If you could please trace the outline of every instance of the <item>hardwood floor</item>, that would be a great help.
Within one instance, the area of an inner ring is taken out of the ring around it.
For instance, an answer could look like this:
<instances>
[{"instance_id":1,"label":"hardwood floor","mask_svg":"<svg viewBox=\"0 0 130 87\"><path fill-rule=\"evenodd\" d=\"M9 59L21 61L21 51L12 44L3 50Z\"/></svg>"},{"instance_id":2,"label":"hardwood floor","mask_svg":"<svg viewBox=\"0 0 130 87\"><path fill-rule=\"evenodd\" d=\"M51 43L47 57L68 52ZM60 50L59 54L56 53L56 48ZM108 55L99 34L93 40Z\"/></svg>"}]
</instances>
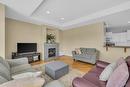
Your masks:
<instances>
[{"instance_id":1,"label":"hardwood floor","mask_svg":"<svg viewBox=\"0 0 130 87\"><path fill-rule=\"evenodd\" d=\"M85 73L89 71L91 68L92 70L92 68L94 65L83 62L77 61L73 61L73 59L71 57L67 56L63 56L59 57L55 60L57 61L61 61L66 63L70 65L69 66L75 69L81 70L80 71ZM32 63L32 65L42 64L47 63L43 61L39 61L39 62Z\"/></svg>"}]
</instances>

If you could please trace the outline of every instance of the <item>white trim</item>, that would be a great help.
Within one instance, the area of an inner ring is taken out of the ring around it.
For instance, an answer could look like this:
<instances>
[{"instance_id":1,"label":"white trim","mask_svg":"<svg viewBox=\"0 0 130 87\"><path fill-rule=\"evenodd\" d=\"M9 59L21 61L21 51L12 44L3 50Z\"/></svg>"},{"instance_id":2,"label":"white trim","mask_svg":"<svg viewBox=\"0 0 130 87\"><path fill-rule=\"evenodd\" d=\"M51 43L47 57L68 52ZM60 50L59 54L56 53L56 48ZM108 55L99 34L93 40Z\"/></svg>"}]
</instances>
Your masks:
<instances>
[{"instance_id":1,"label":"white trim","mask_svg":"<svg viewBox=\"0 0 130 87\"><path fill-rule=\"evenodd\" d=\"M126 2L117 6L111 8L98 12L95 13L91 15L88 15L84 17L82 17L78 19L71 21L67 23L64 23L62 26L62 27L64 30L77 27L81 26L85 23L86 24L91 23L89 21L93 20L106 16L116 13L123 11L125 11L130 9L130 1Z\"/></svg>"},{"instance_id":2,"label":"white trim","mask_svg":"<svg viewBox=\"0 0 130 87\"><path fill-rule=\"evenodd\" d=\"M73 28L78 27L89 24L95 22L96 19L110 15L120 12L125 11L130 9L130 1L128 1L126 2L121 4L108 9L103 10L90 15L88 15L84 17L79 18L68 22L66 23L59 23L54 21L50 21L36 18L31 16L27 16L30 15L32 15L27 13L25 17L24 13L22 16L21 14L16 16L17 15L12 14L16 11L13 12L12 10L9 11L10 13L10 15L8 15L9 13L7 13L6 17L11 18L18 20L27 22L36 24L43 25L43 24L46 25L52 26L58 28L62 30L65 30ZM35 8L33 11L36 10L36 6L37 8L42 2L42 0L35 6Z\"/></svg>"}]
</instances>

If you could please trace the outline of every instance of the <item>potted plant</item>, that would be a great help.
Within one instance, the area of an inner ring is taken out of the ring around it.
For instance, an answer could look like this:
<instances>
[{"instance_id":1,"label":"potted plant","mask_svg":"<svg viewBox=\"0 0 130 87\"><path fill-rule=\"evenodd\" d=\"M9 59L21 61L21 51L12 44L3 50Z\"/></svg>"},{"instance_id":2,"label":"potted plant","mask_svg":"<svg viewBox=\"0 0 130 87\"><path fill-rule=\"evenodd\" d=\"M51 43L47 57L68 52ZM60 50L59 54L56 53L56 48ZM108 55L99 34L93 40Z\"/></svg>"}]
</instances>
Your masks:
<instances>
[{"instance_id":1,"label":"potted plant","mask_svg":"<svg viewBox=\"0 0 130 87\"><path fill-rule=\"evenodd\" d=\"M55 41L55 35L51 34L47 34L47 43L54 43Z\"/></svg>"}]
</instances>

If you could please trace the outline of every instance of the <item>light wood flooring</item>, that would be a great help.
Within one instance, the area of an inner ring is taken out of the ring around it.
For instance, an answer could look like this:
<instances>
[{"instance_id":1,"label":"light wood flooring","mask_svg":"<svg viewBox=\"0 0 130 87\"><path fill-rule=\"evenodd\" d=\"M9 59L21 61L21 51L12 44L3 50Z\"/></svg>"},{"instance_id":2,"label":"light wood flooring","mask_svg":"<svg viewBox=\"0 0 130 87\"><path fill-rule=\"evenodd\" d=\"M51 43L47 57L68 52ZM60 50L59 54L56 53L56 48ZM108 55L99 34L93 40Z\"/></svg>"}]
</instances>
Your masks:
<instances>
[{"instance_id":1,"label":"light wood flooring","mask_svg":"<svg viewBox=\"0 0 130 87\"><path fill-rule=\"evenodd\" d=\"M62 56L60 57L59 57L55 60L57 61L61 61L66 63L70 65L69 66L73 68L81 71L82 72L87 73L91 68L92 70L92 68L94 65L83 62L78 61L74 61L71 57L67 56ZM39 62L32 63L32 65L42 64L47 63L43 61L39 61Z\"/></svg>"}]
</instances>

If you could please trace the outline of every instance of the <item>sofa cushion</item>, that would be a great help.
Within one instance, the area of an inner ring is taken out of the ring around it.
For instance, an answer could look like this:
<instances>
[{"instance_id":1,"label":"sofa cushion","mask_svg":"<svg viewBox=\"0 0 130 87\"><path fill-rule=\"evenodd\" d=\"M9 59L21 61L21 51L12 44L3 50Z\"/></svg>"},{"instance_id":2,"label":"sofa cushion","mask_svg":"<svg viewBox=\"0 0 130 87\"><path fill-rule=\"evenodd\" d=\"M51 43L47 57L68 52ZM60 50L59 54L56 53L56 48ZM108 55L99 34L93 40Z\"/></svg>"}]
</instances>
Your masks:
<instances>
[{"instance_id":1,"label":"sofa cushion","mask_svg":"<svg viewBox=\"0 0 130 87\"><path fill-rule=\"evenodd\" d=\"M82 54L87 54L87 48L80 48Z\"/></svg>"},{"instance_id":2,"label":"sofa cushion","mask_svg":"<svg viewBox=\"0 0 130 87\"><path fill-rule=\"evenodd\" d=\"M79 59L83 58L84 59L91 59L91 55L83 54L79 54L81 55L76 55L80 57Z\"/></svg>"},{"instance_id":3,"label":"sofa cushion","mask_svg":"<svg viewBox=\"0 0 130 87\"><path fill-rule=\"evenodd\" d=\"M96 67L102 68L103 69L107 67L110 63L108 63L104 61L97 60L96 63Z\"/></svg>"},{"instance_id":4,"label":"sofa cushion","mask_svg":"<svg viewBox=\"0 0 130 87\"><path fill-rule=\"evenodd\" d=\"M11 68L11 74L16 75L14 74L19 74L24 72L31 71L33 70L30 64L24 64L22 65L16 66Z\"/></svg>"},{"instance_id":5,"label":"sofa cushion","mask_svg":"<svg viewBox=\"0 0 130 87\"><path fill-rule=\"evenodd\" d=\"M19 79L32 77L40 77L42 75L42 71L39 71L35 72L27 72L19 74L12 76L13 79Z\"/></svg>"},{"instance_id":6,"label":"sofa cushion","mask_svg":"<svg viewBox=\"0 0 130 87\"><path fill-rule=\"evenodd\" d=\"M0 77L0 84L7 82L8 80L1 76Z\"/></svg>"},{"instance_id":7,"label":"sofa cushion","mask_svg":"<svg viewBox=\"0 0 130 87\"><path fill-rule=\"evenodd\" d=\"M100 84L99 75L101 74L95 73L91 73L93 72L89 73L88 73L84 76L82 77L85 79L89 81L94 84L99 86Z\"/></svg>"},{"instance_id":8,"label":"sofa cushion","mask_svg":"<svg viewBox=\"0 0 130 87\"><path fill-rule=\"evenodd\" d=\"M1 76L7 79L7 80L11 80L11 78L10 71L6 68L8 67L5 67L1 62L0 64L0 76Z\"/></svg>"},{"instance_id":9,"label":"sofa cushion","mask_svg":"<svg viewBox=\"0 0 130 87\"><path fill-rule=\"evenodd\" d=\"M42 78L39 77L35 78L26 78L14 80L9 81L0 85L0 87L42 87L45 82L46 81Z\"/></svg>"},{"instance_id":10,"label":"sofa cushion","mask_svg":"<svg viewBox=\"0 0 130 87\"><path fill-rule=\"evenodd\" d=\"M29 72L36 72L38 70L30 69L27 69L20 71L10 75L14 76L15 75L24 73Z\"/></svg>"},{"instance_id":11,"label":"sofa cushion","mask_svg":"<svg viewBox=\"0 0 130 87\"><path fill-rule=\"evenodd\" d=\"M100 80L103 81L107 81L110 77L112 73L113 73L117 66L116 62L109 64L103 71L99 77Z\"/></svg>"},{"instance_id":12,"label":"sofa cushion","mask_svg":"<svg viewBox=\"0 0 130 87\"><path fill-rule=\"evenodd\" d=\"M115 69L115 70L110 77L107 83L106 87L124 87L129 77L129 73L127 64L125 63L122 64Z\"/></svg>"},{"instance_id":13,"label":"sofa cushion","mask_svg":"<svg viewBox=\"0 0 130 87\"><path fill-rule=\"evenodd\" d=\"M72 83L73 87L98 87L100 86L96 85L89 81L83 78L78 77L74 79Z\"/></svg>"},{"instance_id":14,"label":"sofa cushion","mask_svg":"<svg viewBox=\"0 0 130 87\"><path fill-rule=\"evenodd\" d=\"M1 56L0 59L0 63L1 63L6 67L7 67L8 70L10 70L10 66L6 60L4 60Z\"/></svg>"},{"instance_id":15,"label":"sofa cushion","mask_svg":"<svg viewBox=\"0 0 130 87\"><path fill-rule=\"evenodd\" d=\"M91 73L96 73L100 75L104 69L102 68L100 68L95 66L88 72Z\"/></svg>"},{"instance_id":16,"label":"sofa cushion","mask_svg":"<svg viewBox=\"0 0 130 87\"><path fill-rule=\"evenodd\" d=\"M91 53L89 54L94 53L96 52L96 49L94 48L87 48L87 52L88 54Z\"/></svg>"}]
</instances>

